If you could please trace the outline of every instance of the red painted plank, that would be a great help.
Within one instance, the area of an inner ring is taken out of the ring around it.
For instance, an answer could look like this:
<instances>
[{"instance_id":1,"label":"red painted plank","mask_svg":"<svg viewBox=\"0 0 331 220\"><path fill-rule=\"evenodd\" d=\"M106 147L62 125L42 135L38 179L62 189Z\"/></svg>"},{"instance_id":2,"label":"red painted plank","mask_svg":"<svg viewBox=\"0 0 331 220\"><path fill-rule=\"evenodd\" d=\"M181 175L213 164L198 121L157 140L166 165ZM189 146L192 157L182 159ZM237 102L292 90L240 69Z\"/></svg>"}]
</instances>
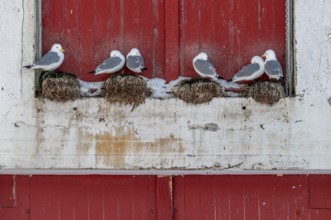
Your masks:
<instances>
[{"instance_id":1,"label":"red painted plank","mask_svg":"<svg viewBox=\"0 0 331 220\"><path fill-rule=\"evenodd\" d=\"M178 24L179 18L179 4L178 0L166 0L165 3L165 40L165 70L164 75L165 79L169 82L169 81L177 79L179 74L179 22Z\"/></svg>"},{"instance_id":2,"label":"red painted plank","mask_svg":"<svg viewBox=\"0 0 331 220\"><path fill-rule=\"evenodd\" d=\"M80 44L79 25L80 13L79 15L80 0L71 0L69 1L65 1L64 9L65 15L60 22L64 22L65 26L64 30L66 38L60 42L65 50L65 58L63 63L61 69L66 71L70 73L77 73L79 69L80 63Z\"/></svg>"},{"instance_id":3,"label":"red painted plank","mask_svg":"<svg viewBox=\"0 0 331 220\"><path fill-rule=\"evenodd\" d=\"M122 52L124 56L126 56L125 52L124 31L124 9L125 11L124 5L124 1L116 0L110 0L110 14L108 15L109 29L109 36L110 50L114 50L114 49L118 50Z\"/></svg>"},{"instance_id":4,"label":"red painted plank","mask_svg":"<svg viewBox=\"0 0 331 220\"><path fill-rule=\"evenodd\" d=\"M164 220L173 219L174 215L173 198L173 177L169 176L163 176L161 177L157 177L157 211L157 219L160 220Z\"/></svg>"},{"instance_id":5,"label":"red painted plank","mask_svg":"<svg viewBox=\"0 0 331 220\"><path fill-rule=\"evenodd\" d=\"M268 1L264 0L253 0L249 1L245 0L231 1L224 0L216 1L194 1L182 0L180 6L180 64L180 68L181 74L188 76L197 76L194 72L191 66L192 58L200 51L204 51L209 54L210 58L220 75L226 78L230 78L245 65L249 63L253 55L261 55L266 50L270 48L275 50L281 63L284 67L285 61L285 0L279 0Z\"/></svg>"},{"instance_id":6,"label":"red painted plank","mask_svg":"<svg viewBox=\"0 0 331 220\"><path fill-rule=\"evenodd\" d=\"M110 8L110 2L108 1L96 1L94 5L94 14L95 14L93 27L94 25L94 50L92 55L94 55L94 67L93 69L99 65L105 58L109 57L111 49L110 46L109 37L109 33L112 31L109 26ZM109 74L104 74L102 75L95 76L94 75L93 80L101 81L106 80L109 76Z\"/></svg>"},{"instance_id":7,"label":"red painted plank","mask_svg":"<svg viewBox=\"0 0 331 220\"><path fill-rule=\"evenodd\" d=\"M80 17L79 22L79 32L80 36L79 49L79 54L80 64L78 68L77 66L78 77L83 80L90 81L97 81L104 76L96 76L88 74L87 73L95 68L94 54L95 50L95 27L96 29L95 22L95 4L98 3L94 0L80 0L79 13Z\"/></svg>"},{"instance_id":8,"label":"red painted plank","mask_svg":"<svg viewBox=\"0 0 331 220\"><path fill-rule=\"evenodd\" d=\"M309 175L310 199L310 208L317 209L331 209L331 176L329 175L311 175L310 177Z\"/></svg>"},{"instance_id":9,"label":"red painted plank","mask_svg":"<svg viewBox=\"0 0 331 220\"><path fill-rule=\"evenodd\" d=\"M4 175L6 176L0 176L0 207L5 208L14 208L16 205L16 177L14 176Z\"/></svg>"},{"instance_id":10,"label":"red painted plank","mask_svg":"<svg viewBox=\"0 0 331 220\"><path fill-rule=\"evenodd\" d=\"M31 219L39 219L58 220L60 212L59 205L59 198L58 187L62 185L60 185L60 181L58 176L32 176L30 179L30 213Z\"/></svg>"},{"instance_id":11,"label":"red painted plank","mask_svg":"<svg viewBox=\"0 0 331 220\"><path fill-rule=\"evenodd\" d=\"M198 42L199 36L199 1L195 1L181 0L180 3L179 15L180 19L179 21L180 25L180 30L179 34L180 38L180 49L179 53L180 61L180 75L194 77L192 76L197 76L193 69L192 62L192 58L199 53L199 40Z\"/></svg>"},{"instance_id":12,"label":"red painted plank","mask_svg":"<svg viewBox=\"0 0 331 220\"><path fill-rule=\"evenodd\" d=\"M174 183L175 206L177 210L176 219L246 219L327 219L331 217L331 212L318 212L308 209L308 177L304 175L276 176L272 175L264 176L258 176L250 175L248 176L192 176L176 177Z\"/></svg>"},{"instance_id":13,"label":"red painted plank","mask_svg":"<svg viewBox=\"0 0 331 220\"><path fill-rule=\"evenodd\" d=\"M30 219L29 199L29 177L27 176L16 176L15 178L16 186L15 190L16 196L16 204L15 208L8 208L0 207L0 219L3 220L26 220ZM1 182L2 182L3 178L11 178L13 181L13 176L0 176L0 182ZM0 183L0 189L4 186Z\"/></svg>"},{"instance_id":14,"label":"red painted plank","mask_svg":"<svg viewBox=\"0 0 331 220\"><path fill-rule=\"evenodd\" d=\"M158 12L158 1L143 0L139 0L137 8L133 9L138 11L139 24L135 25L137 29L137 42L136 46L132 45L131 48L127 48L128 50L132 48L137 47L144 58L145 64L148 70L143 72L142 75L149 78L152 78L154 74L158 74L159 69L155 68L156 67L156 63L159 58L158 54L156 50L157 48L158 38L157 34L155 37L155 32L158 32L159 30L157 26L159 19L157 12ZM132 40L127 38L125 39L130 41Z\"/></svg>"}]
</instances>

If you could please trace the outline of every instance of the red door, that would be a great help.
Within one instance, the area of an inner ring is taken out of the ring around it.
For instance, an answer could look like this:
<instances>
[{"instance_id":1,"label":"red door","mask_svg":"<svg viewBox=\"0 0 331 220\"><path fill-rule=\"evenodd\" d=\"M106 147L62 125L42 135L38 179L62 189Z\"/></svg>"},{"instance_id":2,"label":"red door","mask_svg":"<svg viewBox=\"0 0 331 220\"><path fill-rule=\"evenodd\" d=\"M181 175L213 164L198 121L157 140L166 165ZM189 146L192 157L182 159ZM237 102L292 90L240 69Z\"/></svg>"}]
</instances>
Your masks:
<instances>
[{"instance_id":1,"label":"red door","mask_svg":"<svg viewBox=\"0 0 331 220\"><path fill-rule=\"evenodd\" d=\"M56 220L86 220L91 219L96 220L135 219L182 220L186 219L193 220L221 220L225 219L240 220L244 219L289 220L295 219L326 220L331 219L331 175L287 175L283 176L267 175L259 175L235 176L231 175L211 176L184 176L168 177L146 176L103 176L93 175L91 176L0 176L0 220L7 220Z\"/></svg>"},{"instance_id":2,"label":"red door","mask_svg":"<svg viewBox=\"0 0 331 220\"><path fill-rule=\"evenodd\" d=\"M42 32L43 52L48 51L51 45L57 41L66 49L65 60L60 70L73 73L83 80L92 81L106 80L107 75L93 76L86 74L95 68L105 57L109 56L110 50L117 49L126 54L133 47L139 48L145 60L148 69L143 76L164 78L169 81L175 79L179 76L197 76L194 72L192 66L192 59L199 51L206 51L221 76L225 78L230 78L244 65L248 64L254 55L261 55L268 49L274 49L285 70L285 0L153 0L75 0L57 1L43 0L42 5Z\"/></svg>"}]
</instances>

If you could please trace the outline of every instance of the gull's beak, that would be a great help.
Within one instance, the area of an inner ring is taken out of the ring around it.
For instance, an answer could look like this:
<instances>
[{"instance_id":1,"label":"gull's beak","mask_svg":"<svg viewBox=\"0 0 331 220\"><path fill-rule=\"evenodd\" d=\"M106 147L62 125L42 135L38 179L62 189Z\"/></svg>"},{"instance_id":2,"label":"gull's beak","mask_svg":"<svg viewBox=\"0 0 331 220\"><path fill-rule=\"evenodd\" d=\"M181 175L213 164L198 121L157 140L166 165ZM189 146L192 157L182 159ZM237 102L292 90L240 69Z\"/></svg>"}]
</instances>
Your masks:
<instances>
[{"instance_id":1,"label":"gull's beak","mask_svg":"<svg viewBox=\"0 0 331 220\"><path fill-rule=\"evenodd\" d=\"M266 54L264 54L260 57L265 58L266 58Z\"/></svg>"},{"instance_id":2,"label":"gull's beak","mask_svg":"<svg viewBox=\"0 0 331 220\"><path fill-rule=\"evenodd\" d=\"M63 48L59 49L63 52L65 52L65 50Z\"/></svg>"}]
</instances>

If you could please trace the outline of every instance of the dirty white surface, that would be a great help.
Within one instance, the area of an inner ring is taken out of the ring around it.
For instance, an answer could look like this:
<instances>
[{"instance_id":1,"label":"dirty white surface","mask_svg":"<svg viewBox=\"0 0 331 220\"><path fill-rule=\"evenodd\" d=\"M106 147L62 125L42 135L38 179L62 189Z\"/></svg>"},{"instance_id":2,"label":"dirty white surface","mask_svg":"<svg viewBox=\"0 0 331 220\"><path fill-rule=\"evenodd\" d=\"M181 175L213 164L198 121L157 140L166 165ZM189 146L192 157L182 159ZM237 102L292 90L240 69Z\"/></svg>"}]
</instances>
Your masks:
<instances>
[{"instance_id":1,"label":"dirty white surface","mask_svg":"<svg viewBox=\"0 0 331 220\"><path fill-rule=\"evenodd\" d=\"M0 97L1 101L0 114L0 173L13 172L29 173L40 169L47 173L58 170L77 170L77 172L95 170L123 173L129 170L142 170L146 173L161 170L175 173L180 170L203 172L209 170L232 173L257 171L266 172L273 170L311 172L318 170L331 171L331 73L330 69L331 47L331 1L295 0L295 33L296 85L297 97L285 99L271 107L258 104L251 99L235 98L218 98L205 105L194 106L175 99L160 100L156 99L148 99L144 105L138 107L133 111L128 107L106 103L104 99L93 98L60 104L34 99L34 73L29 70L22 70L20 66L32 63L34 59L34 8L33 1L24 1L14 0L0 7L0 37L2 52L0 56Z\"/></svg>"}]
</instances>

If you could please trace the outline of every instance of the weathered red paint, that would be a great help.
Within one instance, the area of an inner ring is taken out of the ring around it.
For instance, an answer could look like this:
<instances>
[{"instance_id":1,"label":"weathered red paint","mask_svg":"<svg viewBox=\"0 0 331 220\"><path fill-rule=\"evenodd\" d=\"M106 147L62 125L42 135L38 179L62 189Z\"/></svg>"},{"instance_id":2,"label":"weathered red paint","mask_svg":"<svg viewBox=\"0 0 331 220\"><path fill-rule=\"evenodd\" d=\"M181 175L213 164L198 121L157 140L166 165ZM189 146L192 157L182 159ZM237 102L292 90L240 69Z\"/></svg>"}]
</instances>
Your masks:
<instances>
[{"instance_id":1,"label":"weathered red paint","mask_svg":"<svg viewBox=\"0 0 331 220\"><path fill-rule=\"evenodd\" d=\"M65 61L59 70L76 74L79 78L89 81L95 81L104 80L109 76L105 74L97 76L93 76L86 73L92 70L108 56L111 50L116 49L120 50L125 56L131 48L137 47L143 55L148 70L143 75L147 77L162 77L165 71L165 54L164 1L136 0L127 1L115 0L104 0L100 1L92 0L69 0L56 3L48 0L42 3L42 9L43 31L42 35L43 47L43 52L46 52L54 42L60 42L66 51L65 56Z\"/></svg>"},{"instance_id":2,"label":"weathered red paint","mask_svg":"<svg viewBox=\"0 0 331 220\"><path fill-rule=\"evenodd\" d=\"M270 175L266 176L262 175L258 176L251 175L247 176L225 176L190 176L176 177L174 181L174 201L176 210L175 217L176 220L188 219L192 220L209 219L232 219L236 220L249 219L285 219L289 220L294 219L323 220L331 219L331 210L309 209L309 192L308 175L292 175L278 176ZM323 183L319 185L323 187L319 190L329 192L330 186ZM326 198L316 194L318 200L326 199L330 202L330 197Z\"/></svg>"},{"instance_id":3,"label":"weathered red paint","mask_svg":"<svg viewBox=\"0 0 331 220\"><path fill-rule=\"evenodd\" d=\"M82 220L93 219L154 219L163 220L174 219L178 220L185 219L195 220L196 219L212 220L230 219L234 220L251 219L289 219L326 220L331 219L331 208L318 206L330 203L330 175L287 175L283 176L267 175L260 175L234 176L230 175L214 176L130 176L116 176L88 175L84 176L16 176L16 183L8 180L14 180L13 176L0 176L0 200L4 196L11 194L14 188L16 192L16 205L11 208L0 206L0 220L7 220L78 219Z\"/></svg>"},{"instance_id":4,"label":"weathered red paint","mask_svg":"<svg viewBox=\"0 0 331 220\"><path fill-rule=\"evenodd\" d=\"M286 40L285 35L285 0L238 0L234 1L224 0L194 1L188 0L180 0L180 71L182 75L189 76L195 76L191 61L194 56L201 51L205 51L209 56L220 75L227 79L232 77L244 65L248 64L253 56L257 55L261 55L268 49L274 49L284 68L285 66L285 44Z\"/></svg>"},{"instance_id":5,"label":"weathered red paint","mask_svg":"<svg viewBox=\"0 0 331 220\"><path fill-rule=\"evenodd\" d=\"M310 195L309 200L310 198L310 208L317 209L330 209L331 211L331 176L329 175L314 175L309 177L309 181L310 191L309 190Z\"/></svg>"},{"instance_id":6,"label":"weathered red paint","mask_svg":"<svg viewBox=\"0 0 331 220\"><path fill-rule=\"evenodd\" d=\"M261 55L268 49L274 49L284 69L285 67L285 0L209 0L205 1L191 0L125 0L74 0L58 1L43 0L42 5L42 18L43 30L42 34L43 52L47 51L54 42L60 42L66 50L65 60L60 70L73 73L83 80L92 81L105 80L108 76L104 74L98 77L86 74L92 70L104 59L108 56L111 50L119 49L125 56L133 46L139 48L144 58L148 70L143 75L150 78L157 77L172 80L180 76L197 76L192 67L192 59L199 51L205 51L208 55L222 77L230 78L244 65L248 64L252 56ZM125 67L124 71L128 71Z\"/></svg>"},{"instance_id":7,"label":"weathered red paint","mask_svg":"<svg viewBox=\"0 0 331 220\"><path fill-rule=\"evenodd\" d=\"M0 220L30 220L30 215L29 217L30 209L29 204L30 200L29 195L30 197L29 191L30 193L29 184L29 180L28 176L20 176L4 175L0 175L0 200L3 201L8 199L8 195L13 196L13 188L16 195L16 199L14 203L10 204L14 206L9 207L4 204L0 204ZM15 182L12 181L15 179Z\"/></svg>"}]
</instances>

